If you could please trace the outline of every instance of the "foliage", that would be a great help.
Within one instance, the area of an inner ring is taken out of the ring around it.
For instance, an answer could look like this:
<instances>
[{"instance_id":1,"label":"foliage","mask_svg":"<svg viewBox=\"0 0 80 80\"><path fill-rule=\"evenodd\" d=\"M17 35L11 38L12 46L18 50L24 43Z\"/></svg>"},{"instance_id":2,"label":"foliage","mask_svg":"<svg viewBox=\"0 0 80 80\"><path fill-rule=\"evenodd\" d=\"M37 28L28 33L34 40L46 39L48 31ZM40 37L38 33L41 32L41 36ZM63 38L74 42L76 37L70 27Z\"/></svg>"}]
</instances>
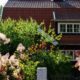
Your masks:
<instances>
[{"instance_id":1,"label":"foliage","mask_svg":"<svg viewBox=\"0 0 80 80\"><path fill-rule=\"evenodd\" d=\"M41 25L38 29L38 34L42 35L41 36L41 40L46 42L54 44L53 43L53 41L57 40L55 41L60 41L60 40L62 36L62 34L57 35L54 30L53 27L52 29L50 24L48 31L47 29L46 31L46 27ZM43 24L45 23L40 23Z\"/></svg>"},{"instance_id":2,"label":"foliage","mask_svg":"<svg viewBox=\"0 0 80 80\"><path fill-rule=\"evenodd\" d=\"M9 18L8 19L0 22L0 32L1 32L7 35L7 38L8 36L11 40L10 44L6 45L2 45L0 48L0 51L3 52L10 52L11 50L11 52L15 51L16 48L19 43L23 43L24 44L26 48L32 44L34 44L35 33L36 34L37 33L37 29L38 23L34 20L33 19L27 20L26 21L21 19L17 21L15 20L13 20ZM9 47L6 47L7 46Z\"/></svg>"},{"instance_id":3,"label":"foliage","mask_svg":"<svg viewBox=\"0 0 80 80\"><path fill-rule=\"evenodd\" d=\"M6 45L2 45L1 44L0 51L4 53L9 52L14 52L15 51L18 44L21 43L27 48L33 44L33 45L40 42L41 41L50 42L48 43L53 43L54 40L59 41L62 36L60 33L60 35L56 35L53 29L51 29L51 26L49 29L47 33L47 30L45 28L44 23L42 23L39 25L36 21L31 18L28 20L23 20L21 19L17 21L18 20L13 20L9 18L6 20L2 20L0 23L0 32L6 34L6 36L10 38L11 40L12 41L8 44ZM44 30L41 29L44 28Z\"/></svg>"},{"instance_id":4,"label":"foliage","mask_svg":"<svg viewBox=\"0 0 80 80\"><path fill-rule=\"evenodd\" d=\"M32 56L32 60L35 61L39 61L39 62L38 66L41 67L39 66L43 67L47 67L48 71L48 78L49 80L53 80L54 78L53 79L54 76L65 75L71 75L72 66L70 62L71 58L70 56L66 55L65 55L60 51L59 50L55 51L54 50L52 51L53 50L49 51L51 50L46 51L42 50L43 51L37 51L37 53L34 53Z\"/></svg>"},{"instance_id":5,"label":"foliage","mask_svg":"<svg viewBox=\"0 0 80 80\"><path fill-rule=\"evenodd\" d=\"M20 43L17 48L14 54L10 56L9 53L7 53L4 55L0 54L0 79L3 80L35 80L36 76L35 75L36 69L39 62L37 61L35 62L31 60L30 59L29 54L28 56L25 52L25 47ZM1 46L3 42L4 45L4 41L8 43L5 44L8 44L10 42L8 41L9 42L5 41L8 40L8 39L5 34L1 33L0 34L0 42Z\"/></svg>"},{"instance_id":6,"label":"foliage","mask_svg":"<svg viewBox=\"0 0 80 80\"><path fill-rule=\"evenodd\" d=\"M29 60L31 61L24 62L26 63L22 62L21 61L21 65L23 72L24 70L25 80L35 80L36 78L36 72L37 66L39 62L37 60L36 62Z\"/></svg>"},{"instance_id":7,"label":"foliage","mask_svg":"<svg viewBox=\"0 0 80 80\"><path fill-rule=\"evenodd\" d=\"M13 65L13 62L12 65L10 63L5 65L8 65L5 67L7 67L5 72L8 72L6 73L7 79L8 75L10 80L11 80L12 77L13 77L14 80L35 80L36 78L36 69L38 66L42 66L43 68L43 66L47 67L48 71L48 78L49 80L53 80L53 76L55 75L59 75L68 74L71 72L70 57L66 55L62 54L62 53L58 48L59 42L62 36L62 34L56 35L57 34L53 31L55 30L51 28L51 25L47 31L44 25L44 23L42 23L39 25L36 21L32 19L28 20L25 21L21 19L17 21L15 20L11 20L10 18L6 20L0 22L0 33L1 31L0 37L0 41L1 45L0 46L0 50L3 54L4 51L5 53L8 52L13 52L13 55L11 56L15 56L12 61L15 62L17 61L15 61L16 59L19 64L18 67L20 70L18 71L16 67L15 70L10 71L10 68L8 68ZM11 54L8 58L7 56L8 61L10 62ZM10 76L14 73L18 76L16 78L14 74L14 76ZM5 33L6 35L6 36L4 35ZM3 57L2 54L1 57ZM11 74L7 74L8 73L10 73ZM18 72L15 71L17 70ZM3 45L2 43L3 41ZM17 46L18 44L18 48ZM19 78L21 79L18 79Z\"/></svg>"},{"instance_id":8,"label":"foliage","mask_svg":"<svg viewBox=\"0 0 80 80\"><path fill-rule=\"evenodd\" d=\"M0 52L0 79L3 80L11 80L12 77L12 80L16 80L15 79L19 80L23 80L23 76L25 75L21 74L22 72L21 71L21 67L19 65L19 58L16 58L15 54L10 56L9 53L7 53L4 55L3 56ZM8 44L10 41L10 39L6 37L6 35L2 33L0 33L0 45L4 44Z\"/></svg>"}]
</instances>

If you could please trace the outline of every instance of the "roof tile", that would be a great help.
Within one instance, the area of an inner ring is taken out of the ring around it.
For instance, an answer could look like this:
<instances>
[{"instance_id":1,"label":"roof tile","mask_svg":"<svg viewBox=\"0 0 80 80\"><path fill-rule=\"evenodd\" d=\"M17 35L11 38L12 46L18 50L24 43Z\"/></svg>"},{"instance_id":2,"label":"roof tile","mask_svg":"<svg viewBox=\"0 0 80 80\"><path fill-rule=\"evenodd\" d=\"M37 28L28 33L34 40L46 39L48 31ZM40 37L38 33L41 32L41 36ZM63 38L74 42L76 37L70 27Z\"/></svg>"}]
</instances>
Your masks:
<instances>
[{"instance_id":1,"label":"roof tile","mask_svg":"<svg viewBox=\"0 0 80 80\"><path fill-rule=\"evenodd\" d=\"M15 7L28 8L80 8L80 0L75 0L77 1L73 0L67 0L62 2L58 2L46 1L31 1L33 0L29 1L17 1L19 0L15 1L17 0L11 0L13 1L8 1L8 3L4 6L7 7Z\"/></svg>"}]
</instances>

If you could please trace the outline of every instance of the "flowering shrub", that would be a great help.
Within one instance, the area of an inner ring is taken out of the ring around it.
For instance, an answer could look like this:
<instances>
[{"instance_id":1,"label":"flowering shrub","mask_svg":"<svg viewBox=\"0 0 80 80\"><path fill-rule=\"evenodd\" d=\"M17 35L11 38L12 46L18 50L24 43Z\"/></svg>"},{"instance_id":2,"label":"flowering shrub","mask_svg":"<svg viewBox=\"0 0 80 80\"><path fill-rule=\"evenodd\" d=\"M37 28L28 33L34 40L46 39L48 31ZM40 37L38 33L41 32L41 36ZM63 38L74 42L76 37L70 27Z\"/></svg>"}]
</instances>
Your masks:
<instances>
[{"instance_id":1,"label":"flowering shrub","mask_svg":"<svg viewBox=\"0 0 80 80\"><path fill-rule=\"evenodd\" d=\"M69 69L69 67L66 67L65 64L67 65L68 61L69 63L70 57L68 56L66 56L59 51L57 46L59 45L59 42L62 36L62 34L56 35L56 32L55 34L54 29L51 29L51 25L47 31L45 27L43 22L39 26L38 23L34 20L33 19L27 20L25 21L21 19L17 21L15 20L8 19L4 21L1 21L0 24L0 50L2 54L0 54L0 76L1 80L36 80L36 70L37 66L43 66L47 67L48 71L49 75L48 73L49 80L53 80L52 76L56 74L64 74L68 73ZM10 52L11 53L7 53L7 55L6 52ZM5 55L2 55L4 52L5 54ZM9 37L11 38L6 38ZM12 56L11 54L12 52ZM65 70L66 68L66 72Z\"/></svg>"},{"instance_id":2,"label":"flowering shrub","mask_svg":"<svg viewBox=\"0 0 80 80\"><path fill-rule=\"evenodd\" d=\"M22 80L35 80L36 78L36 74L35 76L36 72L36 69L39 62L40 61L35 61L35 62L31 60L31 56L30 58L29 54L26 53L25 48L22 43L20 43L17 48L15 53L17 57L20 61L20 67L24 73L24 79Z\"/></svg>"},{"instance_id":3,"label":"flowering shrub","mask_svg":"<svg viewBox=\"0 0 80 80\"><path fill-rule=\"evenodd\" d=\"M77 70L78 69L79 72L80 70L80 51L78 50L75 52L76 62L74 66Z\"/></svg>"},{"instance_id":4,"label":"flowering shrub","mask_svg":"<svg viewBox=\"0 0 80 80\"><path fill-rule=\"evenodd\" d=\"M48 48L47 50L47 46L44 46L48 44L44 43L44 45L41 44L44 42L41 43L37 45L33 45L30 47L29 47L28 51L29 49L29 53L28 53L30 57L31 55L31 59L34 61L39 61L39 62L38 66L41 67L47 67L48 71L48 78L49 80L53 80L54 78L54 76L57 76L62 75L60 76L65 75L71 75L71 73L72 67L70 62L71 58L70 56L66 55L63 54L60 50L56 49L57 48L53 45L49 44Z\"/></svg>"},{"instance_id":5,"label":"flowering shrub","mask_svg":"<svg viewBox=\"0 0 80 80\"><path fill-rule=\"evenodd\" d=\"M27 20L23 20L21 19L17 21L15 20L13 20L9 18L8 19L3 21L4 20L0 21L0 32L5 34L5 35L11 39L11 42L9 44L5 45L1 45L0 47L0 51L4 53L9 52L11 53L15 51L17 46L19 43L23 43L26 48L33 44L34 44L35 33L36 34L37 33L38 23L34 20L33 19Z\"/></svg>"},{"instance_id":6,"label":"flowering shrub","mask_svg":"<svg viewBox=\"0 0 80 80\"><path fill-rule=\"evenodd\" d=\"M0 79L3 80L32 80L30 79L35 80L35 76L34 75L36 70L35 70L38 63L39 62L34 62L30 60L28 59L30 59L28 55L23 52L25 52L25 48L22 43L20 43L17 48L15 53L12 55L11 55L8 53L7 53L4 55L0 54ZM8 44L10 41L10 39L6 37L6 35L2 33L0 33L0 44L5 44L3 43ZM9 41L6 41L7 40Z\"/></svg>"},{"instance_id":7,"label":"flowering shrub","mask_svg":"<svg viewBox=\"0 0 80 80\"><path fill-rule=\"evenodd\" d=\"M6 37L6 35L2 33L0 33L0 43L4 44L8 44L10 41L10 39Z\"/></svg>"},{"instance_id":8,"label":"flowering shrub","mask_svg":"<svg viewBox=\"0 0 80 80\"><path fill-rule=\"evenodd\" d=\"M3 80L11 80L9 79L13 78L17 80L23 80L23 75L21 73L21 68L19 64L19 59L18 57L17 59L15 54L10 56L9 53L7 53L4 55L0 54L0 76L3 76ZM8 44L10 41L10 39L6 37L6 35L2 33L0 33L0 44ZM1 77L1 79L2 79L2 78Z\"/></svg>"},{"instance_id":9,"label":"flowering shrub","mask_svg":"<svg viewBox=\"0 0 80 80\"><path fill-rule=\"evenodd\" d=\"M21 69L19 65L19 59L17 59L15 55L10 56L10 57L9 59L9 54L8 53L2 56L1 54L0 59L0 75L4 76L4 79L2 80L6 79L4 80L11 80L9 79L13 78L17 80L23 80L23 75L21 73Z\"/></svg>"},{"instance_id":10,"label":"flowering shrub","mask_svg":"<svg viewBox=\"0 0 80 80\"><path fill-rule=\"evenodd\" d=\"M18 20L13 20L9 18L8 19L3 21L4 20L0 21L0 32L5 34L5 35L11 39L9 44L5 45L4 44L0 46L0 51L3 53L7 53L8 52L13 53L16 49L17 45L20 43L22 43L25 47L26 48L30 47L30 46L40 42L41 40L49 43L54 43L54 41L58 41L57 42L61 39L62 35L63 34L57 35L55 34L54 29L51 29L51 25L48 30L48 32L45 28L45 27L44 23L39 24L34 20L32 18L29 20L23 20L21 19L17 21ZM8 38L7 42L9 40Z\"/></svg>"}]
</instances>

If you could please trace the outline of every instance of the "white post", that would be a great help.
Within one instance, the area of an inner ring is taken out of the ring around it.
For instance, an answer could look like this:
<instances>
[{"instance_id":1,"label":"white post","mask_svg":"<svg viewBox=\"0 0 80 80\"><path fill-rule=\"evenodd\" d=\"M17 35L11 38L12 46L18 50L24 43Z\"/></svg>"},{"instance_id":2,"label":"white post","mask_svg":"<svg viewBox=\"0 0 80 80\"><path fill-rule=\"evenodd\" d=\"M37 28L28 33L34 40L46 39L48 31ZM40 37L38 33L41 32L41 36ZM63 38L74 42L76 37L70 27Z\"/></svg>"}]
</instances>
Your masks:
<instances>
[{"instance_id":1,"label":"white post","mask_svg":"<svg viewBox=\"0 0 80 80\"><path fill-rule=\"evenodd\" d=\"M37 80L47 80L47 68L45 67L38 67L37 70Z\"/></svg>"}]
</instances>

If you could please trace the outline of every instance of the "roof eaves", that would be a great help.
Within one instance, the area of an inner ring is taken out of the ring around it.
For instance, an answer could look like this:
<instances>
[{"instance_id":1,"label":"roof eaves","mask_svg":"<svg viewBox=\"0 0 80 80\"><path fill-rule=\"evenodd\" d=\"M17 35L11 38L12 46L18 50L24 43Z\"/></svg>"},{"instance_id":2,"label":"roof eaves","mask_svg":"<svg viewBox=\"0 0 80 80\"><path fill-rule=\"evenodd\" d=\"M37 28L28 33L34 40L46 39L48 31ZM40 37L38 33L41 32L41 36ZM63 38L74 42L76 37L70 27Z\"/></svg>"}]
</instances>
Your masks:
<instances>
[{"instance_id":1,"label":"roof eaves","mask_svg":"<svg viewBox=\"0 0 80 80\"><path fill-rule=\"evenodd\" d=\"M61 45L80 45L80 43L74 43L76 44L72 43L61 43Z\"/></svg>"},{"instance_id":2,"label":"roof eaves","mask_svg":"<svg viewBox=\"0 0 80 80\"><path fill-rule=\"evenodd\" d=\"M80 19L56 19L53 21L80 21Z\"/></svg>"}]
</instances>

